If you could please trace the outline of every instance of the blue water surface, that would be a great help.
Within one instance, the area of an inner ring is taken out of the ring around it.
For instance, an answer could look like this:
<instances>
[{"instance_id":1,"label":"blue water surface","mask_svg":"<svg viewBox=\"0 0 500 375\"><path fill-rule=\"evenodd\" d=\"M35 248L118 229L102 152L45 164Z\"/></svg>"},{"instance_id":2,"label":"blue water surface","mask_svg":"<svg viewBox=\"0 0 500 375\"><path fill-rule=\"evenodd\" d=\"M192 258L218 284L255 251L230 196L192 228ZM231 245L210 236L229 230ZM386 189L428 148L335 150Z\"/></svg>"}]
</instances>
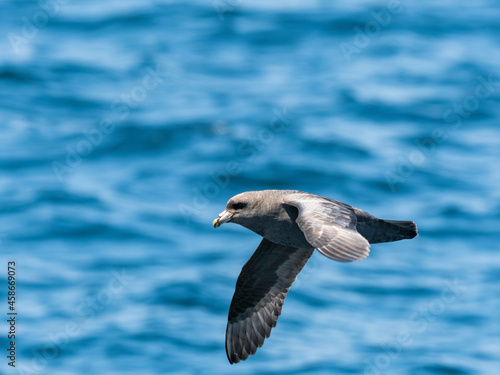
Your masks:
<instances>
[{"instance_id":1,"label":"blue water surface","mask_svg":"<svg viewBox=\"0 0 500 375\"><path fill-rule=\"evenodd\" d=\"M2 293L1 374L498 374L500 366L500 245L500 9L497 1L372 1L326 2L216 0L212 2L199 1L127 0L115 2L52 0L40 1L8 1L0 3L0 238ZM415 220L421 234L415 240L373 245L369 259L344 265L315 253L289 292L280 321L263 347L247 361L231 366L223 349L227 314L238 274L261 240L257 235L231 223L215 230L211 223L230 197L245 190L298 189L340 200L387 219ZM7 260L17 261L17 306L16 368L7 365Z\"/></svg>"}]
</instances>

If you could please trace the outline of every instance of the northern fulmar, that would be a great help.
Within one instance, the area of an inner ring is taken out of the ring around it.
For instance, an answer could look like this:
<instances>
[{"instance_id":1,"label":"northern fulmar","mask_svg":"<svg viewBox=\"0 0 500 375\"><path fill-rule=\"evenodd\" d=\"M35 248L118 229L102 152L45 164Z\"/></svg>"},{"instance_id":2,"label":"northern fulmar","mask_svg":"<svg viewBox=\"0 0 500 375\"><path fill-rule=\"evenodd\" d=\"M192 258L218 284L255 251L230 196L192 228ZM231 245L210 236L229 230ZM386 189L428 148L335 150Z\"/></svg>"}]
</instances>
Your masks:
<instances>
[{"instance_id":1,"label":"northern fulmar","mask_svg":"<svg viewBox=\"0 0 500 375\"><path fill-rule=\"evenodd\" d=\"M226 333L226 354L231 364L247 359L249 355L253 355L270 335L271 329L275 327L288 291L298 274L316 249L328 258L341 262L350 262L366 258L369 254L370 244L395 241L414 238L418 235L416 224L411 221L399 221L378 219L364 211L344 203L320 196L296 190L265 190L244 192L233 197L228 201L226 208L212 223L215 228L227 222L237 223L255 232L263 237L261 243L243 268L237 280L235 292L230 305Z\"/></svg>"}]
</instances>

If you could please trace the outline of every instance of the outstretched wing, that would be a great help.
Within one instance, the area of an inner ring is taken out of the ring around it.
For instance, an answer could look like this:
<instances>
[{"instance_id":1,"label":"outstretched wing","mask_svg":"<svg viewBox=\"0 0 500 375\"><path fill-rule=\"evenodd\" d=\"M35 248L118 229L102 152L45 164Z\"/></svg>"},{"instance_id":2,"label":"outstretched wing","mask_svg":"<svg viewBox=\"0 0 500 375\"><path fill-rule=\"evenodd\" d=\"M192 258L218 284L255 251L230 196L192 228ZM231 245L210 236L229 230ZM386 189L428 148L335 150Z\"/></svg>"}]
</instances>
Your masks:
<instances>
[{"instance_id":1,"label":"outstretched wing","mask_svg":"<svg viewBox=\"0 0 500 375\"><path fill-rule=\"evenodd\" d=\"M336 201L309 194L290 194L284 198L284 203L295 207L299 210L296 222L304 234L308 242L321 252L324 255L332 259L342 262L349 262L363 259L369 255L369 243L356 229L357 219L355 214L349 206Z\"/></svg>"},{"instance_id":2,"label":"outstretched wing","mask_svg":"<svg viewBox=\"0 0 500 375\"><path fill-rule=\"evenodd\" d=\"M247 359L249 355L255 354L258 347L262 346L265 339L270 336L271 329L275 327L288 291L296 277L310 257L314 249L296 248L275 244L267 240L263 239L256 251L242 269L237 281L236 288L230 307L226 332L226 353L231 364Z\"/></svg>"}]
</instances>

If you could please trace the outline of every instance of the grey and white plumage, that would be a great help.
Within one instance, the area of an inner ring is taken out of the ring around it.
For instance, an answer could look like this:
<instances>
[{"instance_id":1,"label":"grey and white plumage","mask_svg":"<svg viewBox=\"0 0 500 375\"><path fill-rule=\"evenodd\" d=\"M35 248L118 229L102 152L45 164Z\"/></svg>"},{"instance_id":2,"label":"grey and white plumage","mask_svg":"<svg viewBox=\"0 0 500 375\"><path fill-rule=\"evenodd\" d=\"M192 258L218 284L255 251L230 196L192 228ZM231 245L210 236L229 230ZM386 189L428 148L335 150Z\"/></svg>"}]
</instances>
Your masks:
<instances>
[{"instance_id":1,"label":"grey and white plumage","mask_svg":"<svg viewBox=\"0 0 500 375\"><path fill-rule=\"evenodd\" d=\"M268 337L280 314L287 293L293 282L315 249L329 258L342 262L349 262L363 259L369 255L371 243L389 242L412 238L418 235L415 223L411 221L396 221L379 219L361 210L341 202L296 190L265 190L247 192L236 195L228 201L226 208L213 223L216 228L226 222L233 222L241 225L264 237L258 248L243 268L238 278L234 295L230 306L226 334L226 353L231 364L247 359L249 355L253 355Z\"/></svg>"}]
</instances>

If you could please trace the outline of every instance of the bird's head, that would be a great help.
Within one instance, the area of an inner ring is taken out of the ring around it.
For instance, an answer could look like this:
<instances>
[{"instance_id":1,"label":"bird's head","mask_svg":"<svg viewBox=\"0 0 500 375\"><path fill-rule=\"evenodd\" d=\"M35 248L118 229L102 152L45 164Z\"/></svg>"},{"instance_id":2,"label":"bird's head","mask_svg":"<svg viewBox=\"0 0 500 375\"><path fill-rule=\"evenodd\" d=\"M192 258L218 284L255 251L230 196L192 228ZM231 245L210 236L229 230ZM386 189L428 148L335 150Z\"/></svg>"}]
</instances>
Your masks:
<instances>
[{"instance_id":1,"label":"bird's head","mask_svg":"<svg viewBox=\"0 0 500 375\"><path fill-rule=\"evenodd\" d=\"M231 198L228 202L224 211L219 214L217 218L213 221L213 225L216 229L221 225L227 222L233 222L243 225L247 219L254 218L256 210L262 201L259 197L261 194L257 191L252 191L239 194Z\"/></svg>"}]
</instances>

